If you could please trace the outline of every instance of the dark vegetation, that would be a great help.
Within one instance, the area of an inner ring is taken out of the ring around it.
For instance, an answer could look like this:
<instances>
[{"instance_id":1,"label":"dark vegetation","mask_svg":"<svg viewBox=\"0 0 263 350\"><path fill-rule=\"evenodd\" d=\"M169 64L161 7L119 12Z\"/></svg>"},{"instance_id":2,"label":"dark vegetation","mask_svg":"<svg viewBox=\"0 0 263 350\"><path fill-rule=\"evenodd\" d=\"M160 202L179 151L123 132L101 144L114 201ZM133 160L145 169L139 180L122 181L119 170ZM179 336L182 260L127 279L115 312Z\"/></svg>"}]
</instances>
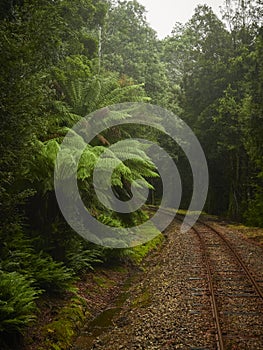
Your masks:
<instances>
[{"instance_id":1,"label":"dark vegetation","mask_svg":"<svg viewBox=\"0 0 263 350\"><path fill-rule=\"evenodd\" d=\"M61 294L70 289L75 278L99 263L133 255L131 250L112 250L100 247L83 240L66 224L57 206L53 185L53 170L60 143L70 127L79 119L100 108L119 102L148 101L166 108L184 119L198 136L206 154L210 173L210 188L205 210L212 214L222 215L251 225L263 227L263 60L262 5L259 0L226 1L220 20L208 6L198 6L192 18L184 25L177 23L171 35L163 40L158 40L155 32L146 22L144 8L135 1L71 0L1 0L0 7L0 135L1 140L0 181L0 204L1 216L0 239L0 346L3 350L35 319L35 300L42 294ZM105 211L92 193L92 172L97 158L103 148L127 135L138 136L147 135L168 150L178 164L185 188L182 207L186 209L191 195L191 177L186 159L173 142L150 129L143 130L125 129L109 130L95 140L82 161L84 165L78 172L79 185L88 207L100 221L112 226L126 226L143 219L144 214L125 217ZM152 183L156 186L155 197L157 203L161 192L154 166L143 158L137 162L123 162L116 175L114 185L123 199L127 196L125 184L135 178L144 178L150 189Z\"/></svg>"}]
</instances>

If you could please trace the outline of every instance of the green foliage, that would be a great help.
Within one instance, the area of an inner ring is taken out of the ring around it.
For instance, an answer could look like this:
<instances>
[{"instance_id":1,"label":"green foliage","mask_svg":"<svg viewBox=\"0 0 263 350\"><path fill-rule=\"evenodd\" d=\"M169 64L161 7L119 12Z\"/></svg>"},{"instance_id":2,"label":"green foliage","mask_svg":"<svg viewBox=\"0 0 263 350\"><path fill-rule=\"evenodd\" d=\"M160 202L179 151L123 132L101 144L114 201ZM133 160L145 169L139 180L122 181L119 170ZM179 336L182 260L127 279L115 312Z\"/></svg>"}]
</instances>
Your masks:
<instances>
[{"instance_id":1,"label":"green foliage","mask_svg":"<svg viewBox=\"0 0 263 350\"><path fill-rule=\"evenodd\" d=\"M72 271L67 268L60 262L54 261L47 253L39 252L35 249L33 241L27 238L20 226L11 225L5 233L6 237L2 233L1 236L4 240L4 246L1 246L0 251L0 266L4 271L13 272L17 271L26 278L30 280L37 289L44 291L61 292L62 290L67 289L71 286L72 278Z\"/></svg>"},{"instance_id":2,"label":"green foliage","mask_svg":"<svg viewBox=\"0 0 263 350\"><path fill-rule=\"evenodd\" d=\"M70 253L67 253L66 260L67 258L67 264L76 274L85 272L85 271L89 270L93 270L94 263L95 264L102 263L102 251L94 248L92 249L86 249L82 247L80 249Z\"/></svg>"},{"instance_id":3,"label":"green foliage","mask_svg":"<svg viewBox=\"0 0 263 350\"><path fill-rule=\"evenodd\" d=\"M32 282L28 280L20 274L16 272L11 272L11 273L0 270L0 334L3 332L11 333L14 332L21 332L24 328L26 326L35 319L34 313L36 309L35 303L34 301L39 293L32 287Z\"/></svg>"},{"instance_id":4,"label":"green foliage","mask_svg":"<svg viewBox=\"0 0 263 350\"><path fill-rule=\"evenodd\" d=\"M162 244L164 240L164 236L161 234L160 233L157 237L152 240L142 245L135 247L130 251L132 259L139 265L143 259L144 258L153 250L158 249L158 247Z\"/></svg>"},{"instance_id":5,"label":"green foliage","mask_svg":"<svg viewBox=\"0 0 263 350\"><path fill-rule=\"evenodd\" d=\"M23 176L39 194L45 195L48 192L53 190L53 177L56 158L60 148L59 143L55 140L51 140L44 143L37 140L35 140L33 148L34 150L25 168Z\"/></svg>"},{"instance_id":6,"label":"green foliage","mask_svg":"<svg viewBox=\"0 0 263 350\"><path fill-rule=\"evenodd\" d=\"M58 212L52 197L54 163L59 146L59 142L65 134L65 123L76 119L71 116L56 87L54 72L68 62L68 66L75 67L74 73L82 78L88 76L92 65L90 59L97 54L97 41L96 34L86 33L102 22L106 9L105 2L92 0L51 2L47 0L30 1L1 2L0 39L0 80L1 84L0 93L1 102L0 107L0 134L1 140L0 151L1 155L0 168L0 198L1 206L0 245L1 287L1 331L8 331L14 333L23 329L33 317L34 310L33 301L40 291L59 292L71 288L73 269L66 267L62 261L56 261L52 256L58 257L63 255L57 247L58 240L55 236L56 217ZM67 236L63 248L69 248L69 240ZM88 265L88 253L84 259L86 265ZM30 220L24 217L26 213Z\"/></svg>"},{"instance_id":7,"label":"green foliage","mask_svg":"<svg viewBox=\"0 0 263 350\"><path fill-rule=\"evenodd\" d=\"M92 112L104 107L123 102L132 102L147 101L148 99L146 96L141 84L133 84L121 85L117 73L105 73L102 75L93 75L89 78L88 74L87 76L81 78L75 76L73 79L70 73L63 81L61 77L57 76L60 88L64 95L63 99L69 107L69 112L74 115L77 115L81 117L85 117Z\"/></svg>"},{"instance_id":8,"label":"green foliage","mask_svg":"<svg viewBox=\"0 0 263 350\"><path fill-rule=\"evenodd\" d=\"M54 293L61 292L65 290L70 289L72 281L73 281L72 274L72 270L65 267L62 262L56 262L49 256L44 256L40 253L36 260L35 258L35 263L34 267L30 270L30 266L26 266L27 270L27 273L32 273L32 275L36 280L36 284L42 289L46 290L47 292ZM34 263L34 261L31 262Z\"/></svg>"},{"instance_id":9,"label":"green foliage","mask_svg":"<svg viewBox=\"0 0 263 350\"><path fill-rule=\"evenodd\" d=\"M128 76L133 78L135 82L145 84L145 90L155 104L165 104L166 98L165 94L167 90L168 86L166 75L165 68L160 58L159 42L153 29L148 24L146 20L144 7L136 1L118 1L110 7L106 21L102 33L102 63L105 68L111 71L115 71L124 76Z\"/></svg>"},{"instance_id":10,"label":"green foliage","mask_svg":"<svg viewBox=\"0 0 263 350\"><path fill-rule=\"evenodd\" d=\"M103 249L89 244L74 234L65 222L56 202L53 181L54 168L62 140L72 126L83 117L91 114L102 125L115 121L120 122L130 116L128 108L125 112L112 112L108 106L123 102L151 101L178 113L193 128L205 150L210 169L210 191L206 210L213 213L223 213L239 219L243 218L250 224L262 226L263 206L262 185L263 159L262 136L262 88L263 76L262 55L263 43L260 23L262 6L259 0L226 2L224 16L227 26L206 5L197 7L193 16L185 25L177 24L171 36L162 41L158 40L154 31L147 23L144 8L137 1L71 0L58 1L40 0L3 0L0 5L0 154L0 241L0 332L20 332L33 318L34 300L40 292L61 292L70 289L73 276L83 273L102 261L122 260L132 256L138 262L153 247L159 244L159 238L133 250L123 249L117 250ZM68 149L64 150L64 164L59 175L72 174L78 155L80 159L77 172L78 183L83 201L94 217L106 225L116 227L127 227L144 222L147 218L141 210L130 215L113 213L105 209L99 202L94 190L93 177L96 168L110 175L113 192L122 201L130 200L132 184L139 180L138 187L142 184L152 190L158 175L153 163L147 156L147 147L129 139L143 136L166 147L182 168L183 181L188 189L191 185L189 164L172 140L163 140L161 133L142 126L126 125L105 130L87 145L83 136L70 132L71 140ZM47 331L47 347L56 349L68 347L74 331L69 321L63 329L61 320L57 319ZM105 190L105 178L98 174L98 183L101 191ZM85 121L86 132L93 130L92 117ZM85 149L80 156L78 149Z\"/></svg>"},{"instance_id":11,"label":"green foliage","mask_svg":"<svg viewBox=\"0 0 263 350\"><path fill-rule=\"evenodd\" d=\"M116 249L108 248L104 248L104 261L108 264L114 264L118 263L129 262L134 265L139 265L146 256L152 251L160 247L164 240L164 236L157 230L155 226L149 224L144 227L144 232L146 236L149 235L152 237L155 236L155 238L144 244L131 248ZM144 213L140 213L144 216L138 220L138 224L142 223L148 219L148 216Z\"/></svg>"},{"instance_id":12,"label":"green foliage","mask_svg":"<svg viewBox=\"0 0 263 350\"><path fill-rule=\"evenodd\" d=\"M263 227L263 194L262 187L258 187L256 192L255 195L254 199L249 202L248 208L245 213L244 215L246 222L247 225L262 227Z\"/></svg>"},{"instance_id":13,"label":"green foliage","mask_svg":"<svg viewBox=\"0 0 263 350\"><path fill-rule=\"evenodd\" d=\"M258 206L261 201L261 195L257 196L261 185L257 176L262 170L262 117L262 101L259 97L262 83L261 62L258 58L262 55L262 30L258 24L262 7L256 0L251 2L227 1L223 11L227 26L206 5L197 7L193 16L185 25L176 24L172 35L163 41L164 51L163 59L167 67L171 84L179 84L177 100L180 108L171 103L171 108L178 111L184 120L188 123L198 136L206 155L210 171L210 187L206 210L211 213L224 214L241 221L247 207L251 207L255 197ZM179 156L179 161L187 178L184 158ZM184 175L184 182L190 183L190 178L187 182Z\"/></svg>"},{"instance_id":14,"label":"green foliage","mask_svg":"<svg viewBox=\"0 0 263 350\"><path fill-rule=\"evenodd\" d=\"M112 227L121 227L122 225L121 220L116 217L114 217L111 215L100 214L97 218L99 221L105 225Z\"/></svg>"}]
</instances>

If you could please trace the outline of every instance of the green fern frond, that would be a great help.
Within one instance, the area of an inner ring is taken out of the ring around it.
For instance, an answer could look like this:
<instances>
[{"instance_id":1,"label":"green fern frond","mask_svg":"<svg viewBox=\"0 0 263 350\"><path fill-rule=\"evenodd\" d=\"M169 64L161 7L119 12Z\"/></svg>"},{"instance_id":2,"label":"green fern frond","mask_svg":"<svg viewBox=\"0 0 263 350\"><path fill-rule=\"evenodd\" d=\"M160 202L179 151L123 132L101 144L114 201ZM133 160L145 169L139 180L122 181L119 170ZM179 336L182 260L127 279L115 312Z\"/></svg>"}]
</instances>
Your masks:
<instances>
[{"instance_id":1,"label":"green fern frond","mask_svg":"<svg viewBox=\"0 0 263 350\"><path fill-rule=\"evenodd\" d=\"M34 301L39 293L31 286L32 282L28 280L17 272L13 272L9 273L8 272L0 271L0 332L19 332L23 330L26 326L36 318L34 312L36 309L35 303Z\"/></svg>"}]
</instances>

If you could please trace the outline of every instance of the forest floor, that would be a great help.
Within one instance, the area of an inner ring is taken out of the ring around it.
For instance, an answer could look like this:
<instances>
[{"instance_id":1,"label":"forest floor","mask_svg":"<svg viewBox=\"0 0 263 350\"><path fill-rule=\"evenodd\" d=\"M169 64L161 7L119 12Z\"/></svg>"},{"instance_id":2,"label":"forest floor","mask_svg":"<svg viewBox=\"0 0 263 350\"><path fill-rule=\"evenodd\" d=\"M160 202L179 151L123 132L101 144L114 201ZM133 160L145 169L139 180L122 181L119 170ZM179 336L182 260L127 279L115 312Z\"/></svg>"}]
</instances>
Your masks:
<instances>
[{"instance_id":1,"label":"forest floor","mask_svg":"<svg viewBox=\"0 0 263 350\"><path fill-rule=\"evenodd\" d=\"M205 283L203 279L196 276L205 276L205 271L200 270L201 262L201 251L193 247L198 245L198 238L190 231L185 234L180 233L179 225L174 221L165 232L166 238L162 246L150 253L137 268L133 265L100 267L89 273L77 283L78 291L77 296L70 293L62 298L42 298L39 306L40 310L37 324L29 330L25 338L25 344L22 350L44 350L48 349L61 350L71 349L78 350L98 349L102 350L133 349L215 349L215 343L209 297L199 292L205 289ZM209 221L219 226L224 231L244 241L263 256L263 229L251 228L208 217ZM204 304L201 315L195 310L200 303Z\"/></svg>"},{"instance_id":2,"label":"forest floor","mask_svg":"<svg viewBox=\"0 0 263 350\"><path fill-rule=\"evenodd\" d=\"M133 271L135 267L126 265L122 266L110 266L96 267L95 270L85 274L74 286L75 290L64 294L55 296L47 295L41 297L38 301L38 309L37 320L33 326L27 329L23 341L23 350L59 350L68 349L72 341L72 338L76 336L85 323L90 321L116 300L122 289L125 282Z\"/></svg>"}]
</instances>

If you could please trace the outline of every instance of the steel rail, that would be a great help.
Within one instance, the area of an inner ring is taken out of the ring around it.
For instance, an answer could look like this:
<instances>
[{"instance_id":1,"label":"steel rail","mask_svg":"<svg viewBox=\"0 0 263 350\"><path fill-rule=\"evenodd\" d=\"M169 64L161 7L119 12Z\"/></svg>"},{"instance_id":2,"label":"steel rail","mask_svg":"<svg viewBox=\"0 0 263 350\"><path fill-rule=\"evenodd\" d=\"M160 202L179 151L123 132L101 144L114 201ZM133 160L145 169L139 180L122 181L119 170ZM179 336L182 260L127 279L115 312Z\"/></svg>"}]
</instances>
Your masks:
<instances>
[{"instance_id":1,"label":"steel rail","mask_svg":"<svg viewBox=\"0 0 263 350\"><path fill-rule=\"evenodd\" d=\"M209 228L216 234L220 237L232 253L234 256L236 260L245 272L247 277L250 281L257 293L259 297L263 300L263 293L261 289L249 269L243 261L240 256L233 247L231 243L218 231L215 228L208 224L202 221L199 221L200 223Z\"/></svg>"},{"instance_id":2,"label":"steel rail","mask_svg":"<svg viewBox=\"0 0 263 350\"><path fill-rule=\"evenodd\" d=\"M209 290L211 302L213 314L216 329L217 337L217 345L218 350L223 350L225 349L222 332L220 323L219 312L217 305L216 299L215 290L213 282L213 276L211 268L209 262L209 257L207 253L207 249L204 240L198 231L195 227L190 228L196 233L199 239L203 254L207 272Z\"/></svg>"},{"instance_id":3,"label":"steel rail","mask_svg":"<svg viewBox=\"0 0 263 350\"><path fill-rule=\"evenodd\" d=\"M197 235L200 241L201 247L203 252L208 278L208 282L210 295L213 314L217 335L217 340L218 350L224 350L225 348L220 323L219 313L217 305L213 282L213 276L211 268L209 262L209 257L207 253L207 248L205 242L200 233L196 227L190 227ZM217 230L212 226L206 223L199 219L197 223L203 225L209 229L217 235L225 244L232 254L236 261L245 273L246 277L248 278L257 294L263 301L263 292L249 269L240 256L234 248L232 244L226 239L222 233ZM181 222L183 221L182 214L177 214L169 209L161 209L161 211L169 215L174 215L175 219L179 220ZM157 208L152 207L148 207L148 209L153 211Z\"/></svg>"},{"instance_id":4,"label":"steel rail","mask_svg":"<svg viewBox=\"0 0 263 350\"><path fill-rule=\"evenodd\" d=\"M251 283L261 300L263 300L263 292L253 276L251 272L239 255L233 247L231 243L217 230L212 226L206 223L201 220L197 220L199 224L202 224L212 230L217 236L221 238L221 239L232 253L234 255L235 259L239 264L246 274L247 278L249 279ZM175 215L175 213L168 209L160 209L164 212L169 214L170 215ZM153 207L149 207L151 211L152 210L157 210ZM176 215L180 216L184 216L181 214L176 214ZM177 217L174 218L183 221Z\"/></svg>"},{"instance_id":5,"label":"steel rail","mask_svg":"<svg viewBox=\"0 0 263 350\"><path fill-rule=\"evenodd\" d=\"M195 227L191 227L191 228L195 233L198 236L203 254L205 264L207 272L207 277L209 290L209 294L211 302L211 306L214 320L216 333L217 349L220 350L225 350L225 349L222 332L220 324L219 311L217 305L215 293L215 290L213 282L213 276L211 268L209 263L209 259L206 248L205 242L201 235ZM160 209L166 214L173 215L176 213L172 213L169 209L164 209ZM180 222L184 220L178 217L174 218L180 221ZM155 210L155 208L149 207L148 208L148 209L153 210Z\"/></svg>"}]
</instances>

